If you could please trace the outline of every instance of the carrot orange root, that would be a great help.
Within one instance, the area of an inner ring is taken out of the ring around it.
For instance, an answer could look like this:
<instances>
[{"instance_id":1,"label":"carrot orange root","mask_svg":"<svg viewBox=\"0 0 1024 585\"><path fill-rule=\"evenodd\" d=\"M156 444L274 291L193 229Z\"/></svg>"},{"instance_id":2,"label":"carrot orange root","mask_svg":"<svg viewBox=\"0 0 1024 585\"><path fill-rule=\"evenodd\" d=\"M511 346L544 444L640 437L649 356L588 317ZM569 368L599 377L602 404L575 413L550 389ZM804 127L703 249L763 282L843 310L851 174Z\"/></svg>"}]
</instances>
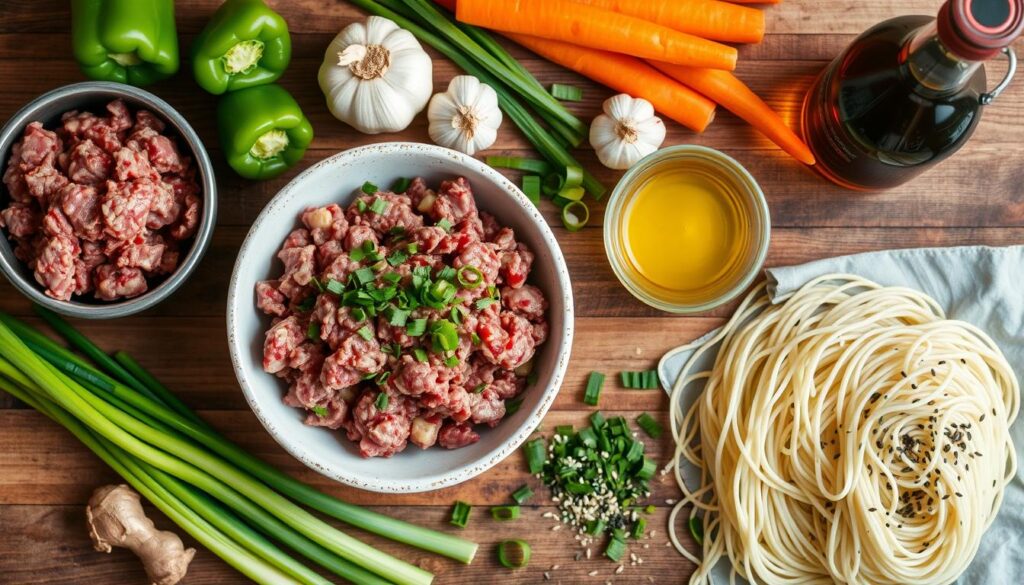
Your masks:
<instances>
[{"instance_id":1,"label":"carrot orange root","mask_svg":"<svg viewBox=\"0 0 1024 585\"><path fill-rule=\"evenodd\" d=\"M678 31L717 41L745 43L756 43L762 41L765 31L765 18L763 12L755 8L735 5L717 0L681 0L673 1L631 0L571 0L574 2L628 15L659 24ZM451 2L454 6L454 0L440 0Z\"/></svg>"},{"instance_id":2,"label":"carrot orange root","mask_svg":"<svg viewBox=\"0 0 1024 585\"><path fill-rule=\"evenodd\" d=\"M650 62L652 66L674 79L699 92L732 112L759 130L782 149L801 162L811 165L815 162L814 156L806 145L785 123L782 118L742 82L730 72L708 69L688 67L656 62Z\"/></svg>"},{"instance_id":3,"label":"carrot orange root","mask_svg":"<svg viewBox=\"0 0 1024 585\"><path fill-rule=\"evenodd\" d=\"M521 34L570 43L584 47L683 65L730 70L735 68L737 53L735 48L702 38L684 33L638 18L567 0L458 0L456 4L456 19L462 22L504 32Z\"/></svg>"},{"instance_id":4,"label":"carrot orange root","mask_svg":"<svg viewBox=\"0 0 1024 585\"><path fill-rule=\"evenodd\" d=\"M656 110L667 117L698 132L704 131L714 117L715 103L684 85L668 77L642 61L629 56L582 47L562 42L509 33L508 37L543 57L613 89L649 100Z\"/></svg>"}]
</instances>

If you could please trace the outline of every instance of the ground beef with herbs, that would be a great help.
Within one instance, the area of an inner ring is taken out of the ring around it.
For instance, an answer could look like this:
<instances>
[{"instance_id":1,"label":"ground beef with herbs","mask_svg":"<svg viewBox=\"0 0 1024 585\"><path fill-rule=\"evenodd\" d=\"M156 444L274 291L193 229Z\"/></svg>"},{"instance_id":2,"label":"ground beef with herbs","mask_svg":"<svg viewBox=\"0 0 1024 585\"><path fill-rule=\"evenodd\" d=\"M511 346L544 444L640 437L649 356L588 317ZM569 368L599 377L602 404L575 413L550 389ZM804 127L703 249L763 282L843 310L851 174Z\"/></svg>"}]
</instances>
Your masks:
<instances>
[{"instance_id":1,"label":"ground beef with herbs","mask_svg":"<svg viewBox=\"0 0 1024 585\"><path fill-rule=\"evenodd\" d=\"M256 284L256 306L273 320L264 342L263 368L288 384L284 403L307 411L305 424L343 430L364 457L389 457L413 444L423 449L438 445L453 450L479 441L478 427L495 427L519 403L537 347L547 338L546 300L540 288L527 283L534 255L511 230L477 208L470 185L464 177L442 182L436 191L417 177L401 192L379 191L367 184L346 209L334 204L305 210L300 216L301 226L290 232L277 255L284 272L276 279Z\"/></svg>"},{"instance_id":2,"label":"ground beef with herbs","mask_svg":"<svg viewBox=\"0 0 1024 585\"><path fill-rule=\"evenodd\" d=\"M86 295L105 301L135 297L147 291L151 280L174 272L187 242L197 230L201 200L194 163L180 151L174 139L164 134L165 124L148 110L131 111L122 100L107 103L105 114L73 111L63 114L59 128L48 130L39 122L30 122L20 141L14 144L2 179L7 191L6 207L0 211L0 227L5 227L17 258L26 263L47 295L60 300Z\"/></svg>"}]
</instances>

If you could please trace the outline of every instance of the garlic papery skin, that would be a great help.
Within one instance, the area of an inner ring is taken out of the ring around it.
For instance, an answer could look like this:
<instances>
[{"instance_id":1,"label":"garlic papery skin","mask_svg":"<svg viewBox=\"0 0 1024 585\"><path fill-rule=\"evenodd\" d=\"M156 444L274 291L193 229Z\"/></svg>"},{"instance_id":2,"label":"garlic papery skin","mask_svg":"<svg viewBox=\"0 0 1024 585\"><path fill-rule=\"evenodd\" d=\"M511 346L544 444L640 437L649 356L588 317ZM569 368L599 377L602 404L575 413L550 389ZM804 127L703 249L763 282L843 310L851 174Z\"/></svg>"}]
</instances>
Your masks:
<instances>
[{"instance_id":1,"label":"garlic papery skin","mask_svg":"<svg viewBox=\"0 0 1024 585\"><path fill-rule=\"evenodd\" d=\"M436 144L472 155L493 145L503 119L496 92L489 86L480 82L476 77L465 75L453 78L445 92L436 94L431 100L428 107L429 135Z\"/></svg>"},{"instance_id":2,"label":"garlic papery skin","mask_svg":"<svg viewBox=\"0 0 1024 585\"><path fill-rule=\"evenodd\" d=\"M603 105L603 113L595 118L590 129L590 142L602 164L611 169L624 170L629 168L644 157L658 150L665 140L666 130L664 123L655 114L654 108L647 100L632 97L626 94L620 94L607 99Z\"/></svg>"},{"instance_id":3,"label":"garlic papery skin","mask_svg":"<svg viewBox=\"0 0 1024 585\"><path fill-rule=\"evenodd\" d=\"M413 35L390 20L382 17L370 16L365 23L353 23L341 31L329 45L318 74L318 81L332 115L363 133L376 134L404 130L428 103L433 89L432 62Z\"/></svg>"}]
</instances>

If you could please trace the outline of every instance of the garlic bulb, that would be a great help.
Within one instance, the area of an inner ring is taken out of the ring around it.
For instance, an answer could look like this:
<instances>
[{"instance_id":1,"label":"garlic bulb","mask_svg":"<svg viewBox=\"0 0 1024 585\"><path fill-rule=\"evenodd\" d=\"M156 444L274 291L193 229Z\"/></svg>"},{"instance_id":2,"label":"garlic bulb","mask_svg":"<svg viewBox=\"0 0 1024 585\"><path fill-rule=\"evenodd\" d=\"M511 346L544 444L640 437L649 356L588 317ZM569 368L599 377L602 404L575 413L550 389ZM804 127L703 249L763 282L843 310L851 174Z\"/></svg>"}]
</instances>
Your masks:
<instances>
[{"instance_id":1,"label":"garlic bulb","mask_svg":"<svg viewBox=\"0 0 1024 585\"><path fill-rule=\"evenodd\" d=\"M602 164L609 168L621 170L627 169L647 155L657 150L665 140L666 129L662 120L655 115L654 109L650 102L624 94L620 94L607 99L603 105L603 113L593 120L590 131L590 142Z\"/></svg>"},{"instance_id":2,"label":"garlic bulb","mask_svg":"<svg viewBox=\"0 0 1024 585\"><path fill-rule=\"evenodd\" d=\"M370 16L365 23L353 23L340 32L327 48L324 61L319 70L318 79L331 114L367 135L404 130L427 104L433 88L431 60L413 35L390 20L382 17Z\"/></svg>"},{"instance_id":3,"label":"garlic bulb","mask_svg":"<svg viewBox=\"0 0 1024 585\"><path fill-rule=\"evenodd\" d=\"M480 82L476 77L464 75L453 78L445 92L437 94L431 99L428 107L429 133L432 140L437 144L472 155L491 146L495 142L503 117L498 105L497 95L493 88Z\"/></svg>"}]
</instances>

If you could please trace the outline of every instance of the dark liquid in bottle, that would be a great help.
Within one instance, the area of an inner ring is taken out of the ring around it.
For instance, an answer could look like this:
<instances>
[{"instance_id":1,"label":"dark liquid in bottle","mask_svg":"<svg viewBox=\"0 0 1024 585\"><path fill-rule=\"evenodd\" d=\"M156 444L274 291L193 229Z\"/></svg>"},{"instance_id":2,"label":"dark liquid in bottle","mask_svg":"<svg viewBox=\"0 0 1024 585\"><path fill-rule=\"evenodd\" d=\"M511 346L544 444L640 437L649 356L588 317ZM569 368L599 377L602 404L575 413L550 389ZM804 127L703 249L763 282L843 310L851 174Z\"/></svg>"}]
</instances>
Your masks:
<instances>
[{"instance_id":1,"label":"dark liquid in bottle","mask_svg":"<svg viewBox=\"0 0 1024 585\"><path fill-rule=\"evenodd\" d=\"M845 187L865 190L889 188L903 183L955 152L970 136L980 118L980 95L986 88L984 68L978 68L964 86L952 90L925 86L907 65L907 42L913 33L934 19L921 16L908 16L887 21L865 32L818 78L805 100L802 116L804 137L817 159L816 169L827 178Z\"/></svg>"}]
</instances>

